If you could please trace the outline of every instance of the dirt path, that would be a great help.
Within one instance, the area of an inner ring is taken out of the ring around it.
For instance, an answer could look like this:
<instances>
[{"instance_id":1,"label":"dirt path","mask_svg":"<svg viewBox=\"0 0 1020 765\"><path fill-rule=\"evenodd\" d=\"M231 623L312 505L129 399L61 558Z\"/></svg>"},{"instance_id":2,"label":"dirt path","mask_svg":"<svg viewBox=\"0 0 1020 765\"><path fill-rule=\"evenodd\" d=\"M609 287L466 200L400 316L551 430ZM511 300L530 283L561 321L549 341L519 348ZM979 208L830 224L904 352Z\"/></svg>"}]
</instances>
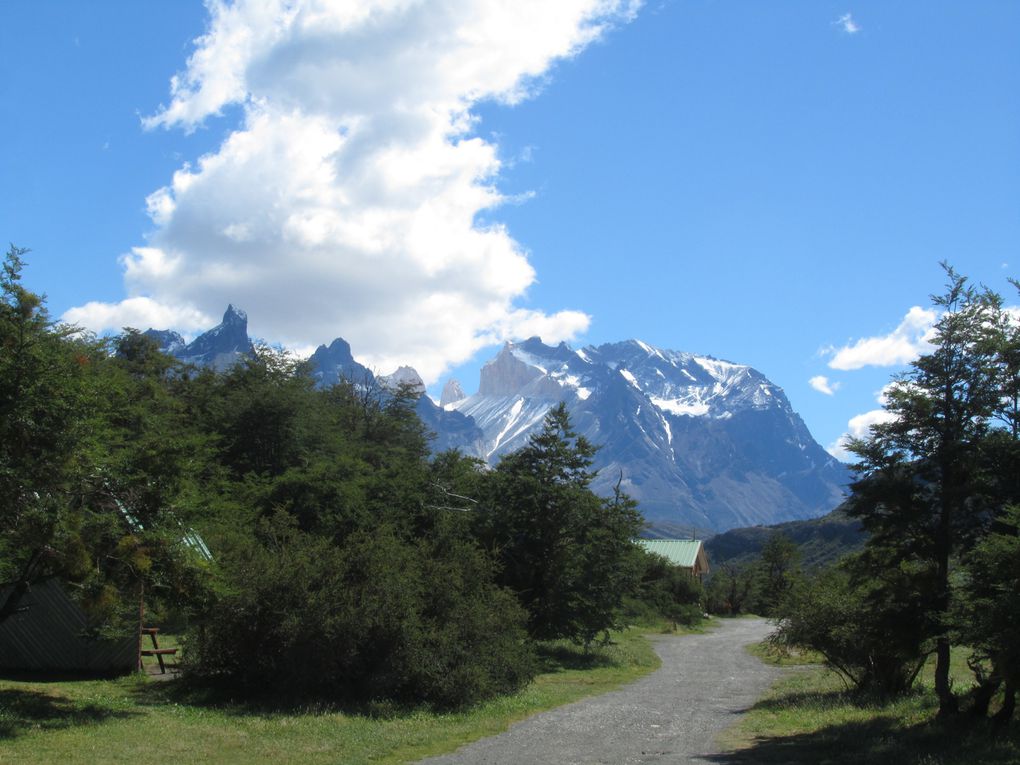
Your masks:
<instances>
[{"instance_id":1,"label":"dirt path","mask_svg":"<svg viewBox=\"0 0 1020 765\"><path fill-rule=\"evenodd\" d=\"M619 690L542 713L514 725L505 733L469 744L451 754L425 760L430 765L621 765L625 763L707 763L703 756L712 753L715 735L735 722L783 671L762 663L743 650L743 646L761 640L770 630L770 624L760 619L727 620L707 634L652 638L663 665L659 670Z\"/></svg>"}]
</instances>

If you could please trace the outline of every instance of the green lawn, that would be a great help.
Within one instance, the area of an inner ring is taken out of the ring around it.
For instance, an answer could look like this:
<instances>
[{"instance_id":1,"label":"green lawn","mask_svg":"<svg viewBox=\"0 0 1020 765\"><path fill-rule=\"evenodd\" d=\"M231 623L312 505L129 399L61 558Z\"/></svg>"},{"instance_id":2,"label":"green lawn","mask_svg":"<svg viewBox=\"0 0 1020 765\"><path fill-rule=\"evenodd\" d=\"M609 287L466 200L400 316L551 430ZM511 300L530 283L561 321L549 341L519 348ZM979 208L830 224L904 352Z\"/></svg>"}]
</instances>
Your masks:
<instances>
[{"instance_id":1,"label":"green lawn","mask_svg":"<svg viewBox=\"0 0 1020 765\"><path fill-rule=\"evenodd\" d=\"M965 722L943 726L934 721L937 705L933 690L932 665L925 668L915 693L896 701L863 703L847 692L841 678L819 666L803 664L812 656L785 662L789 665L802 664L779 682L735 727L724 733L719 742L725 753L712 759L725 765L742 765L779 763L912 765L1020 765L1020 733L1017 722L1008 735L993 737L988 724L969 725ZM954 654L953 670L954 686L961 692L970 687L971 677L962 651ZM765 653L756 647L751 651L762 657Z\"/></svg>"},{"instance_id":2,"label":"green lawn","mask_svg":"<svg viewBox=\"0 0 1020 765\"><path fill-rule=\"evenodd\" d=\"M255 761L278 763L401 763L452 750L469 741L505 730L511 722L545 709L604 692L654 670L659 664L648 640L635 629L612 635L615 643L588 656L566 643L544 645L541 657L544 672L523 691L462 712L441 714L423 710L400 711L375 709L372 714L356 714L333 709L257 709L237 704L203 704L181 695L174 682L158 682L137 675L114 680L19 681L0 678L0 763L159 763L188 762L249 763Z\"/></svg>"}]
</instances>

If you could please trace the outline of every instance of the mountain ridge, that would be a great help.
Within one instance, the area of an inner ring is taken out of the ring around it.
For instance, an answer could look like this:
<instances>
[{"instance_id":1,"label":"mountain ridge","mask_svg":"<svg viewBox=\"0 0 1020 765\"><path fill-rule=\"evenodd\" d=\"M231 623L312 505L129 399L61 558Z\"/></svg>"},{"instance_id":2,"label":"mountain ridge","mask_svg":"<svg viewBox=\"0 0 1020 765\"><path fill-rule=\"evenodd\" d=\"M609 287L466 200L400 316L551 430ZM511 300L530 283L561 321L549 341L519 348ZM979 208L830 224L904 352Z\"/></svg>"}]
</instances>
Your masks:
<instances>
[{"instance_id":1,"label":"mountain ridge","mask_svg":"<svg viewBox=\"0 0 1020 765\"><path fill-rule=\"evenodd\" d=\"M832 510L840 501L850 472L815 441L781 389L752 367L706 356L656 348L636 339L574 349L564 343L551 346L534 337L517 343L508 342L481 369L477 394L466 396L458 383L448 381L439 406L426 394L418 372L405 366L381 378L354 359L349 343L339 338L317 348L308 361L316 386L324 389L341 381L386 392L405 382L420 392L414 409L434 436L433 450L456 449L494 464L504 455L525 445L555 403L565 402L576 431L601 448L595 456L593 490L608 496L618 484L637 501L648 522L664 529L691 526L715 532L737 527L813 518ZM187 344L174 331L147 330L168 353L190 363L222 370L255 350L246 334L247 316L230 305L221 324Z\"/></svg>"}]
</instances>

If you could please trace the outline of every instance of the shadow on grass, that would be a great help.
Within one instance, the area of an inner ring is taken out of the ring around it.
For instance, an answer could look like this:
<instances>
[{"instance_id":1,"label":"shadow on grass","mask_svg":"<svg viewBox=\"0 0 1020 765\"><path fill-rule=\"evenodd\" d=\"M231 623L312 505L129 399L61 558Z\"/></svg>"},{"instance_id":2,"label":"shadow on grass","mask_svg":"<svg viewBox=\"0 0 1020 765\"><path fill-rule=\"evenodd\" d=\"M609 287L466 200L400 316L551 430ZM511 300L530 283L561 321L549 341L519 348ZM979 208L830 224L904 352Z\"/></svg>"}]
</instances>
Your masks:
<instances>
[{"instance_id":1,"label":"shadow on grass","mask_svg":"<svg viewBox=\"0 0 1020 765\"><path fill-rule=\"evenodd\" d=\"M15 689L2 689L0 693L0 741L14 738L30 730L57 730L80 726L98 724L111 719L121 719L137 716L136 712L111 710L94 704L77 704L72 700L35 691Z\"/></svg>"},{"instance_id":2,"label":"shadow on grass","mask_svg":"<svg viewBox=\"0 0 1020 765\"><path fill-rule=\"evenodd\" d=\"M341 698L316 698L307 694L291 696L270 690L260 693L227 685L221 686L199 681L191 681L185 673L168 681L140 683L130 689L132 700L140 706L160 706L171 704L194 707L214 708L226 714L239 715L253 715L269 717L280 715L341 713L346 715L388 719L423 711L456 711L457 707L437 709L422 703L394 701L354 701ZM603 648L596 646L587 652L580 646L558 641L537 644L536 649L536 666L538 674L546 674L575 670L588 670L616 666L619 662Z\"/></svg>"},{"instance_id":3,"label":"shadow on grass","mask_svg":"<svg viewBox=\"0 0 1020 765\"><path fill-rule=\"evenodd\" d=\"M365 702L315 695L304 692L291 695L268 689L263 692L250 689L240 689L227 685L220 685L189 681L185 676L164 682L146 683L131 688L130 692L133 702L142 707L159 707L169 705L197 708L213 709L222 714L239 717L273 718L282 716L342 714L346 716L376 719L390 719L412 715L417 712L437 710L427 704L386 700Z\"/></svg>"},{"instance_id":4,"label":"shadow on grass","mask_svg":"<svg viewBox=\"0 0 1020 765\"><path fill-rule=\"evenodd\" d=\"M707 756L705 760L722 765L818 764L845 765L864 763L871 765L958 765L980 763L984 765L1016 765L1020 760L1020 732L1013 730L1009 735L994 738L988 725L982 724L955 727L941 726L933 722L902 728L891 718L878 717L872 720L829 726L810 733L759 739L747 748Z\"/></svg>"},{"instance_id":5,"label":"shadow on grass","mask_svg":"<svg viewBox=\"0 0 1020 765\"><path fill-rule=\"evenodd\" d=\"M562 643L540 643L536 648L536 654L538 662L538 672L543 673L551 673L568 670L588 670L603 667L611 667L616 663L613 658L597 647L587 652L578 646Z\"/></svg>"},{"instance_id":6,"label":"shadow on grass","mask_svg":"<svg viewBox=\"0 0 1020 765\"><path fill-rule=\"evenodd\" d=\"M829 691L820 691L788 692L781 696L762 699L753 705L752 709L776 712L793 708L808 711L819 711L850 706L862 709L881 709L888 701L885 697L856 693L849 690L833 690ZM917 695L922 695L922 691L917 691Z\"/></svg>"}]
</instances>

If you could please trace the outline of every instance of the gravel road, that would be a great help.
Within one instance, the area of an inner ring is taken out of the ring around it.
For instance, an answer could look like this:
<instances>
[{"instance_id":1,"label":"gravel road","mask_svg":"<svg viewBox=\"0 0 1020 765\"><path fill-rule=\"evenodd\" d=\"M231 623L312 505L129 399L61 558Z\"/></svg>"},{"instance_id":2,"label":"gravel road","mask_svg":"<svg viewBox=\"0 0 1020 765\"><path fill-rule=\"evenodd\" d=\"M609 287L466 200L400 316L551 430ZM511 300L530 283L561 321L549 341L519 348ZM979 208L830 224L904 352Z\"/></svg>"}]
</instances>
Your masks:
<instances>
[{"instance_id":1,"label":"gravel road","mask_svg":"<svg viewBox=\"0 0 1020 765\"><path fill-rule=\"evenodd\" d=\"M759 641L769 633L770 625L762 619L723 620L719 626L704 634L681 636L657 636L652 638L663 665L656 672L618 690L542 713L513 725L506 733L471 743L451 754L422 761L431 765L621 765L625 763L706 763L704 756L713 753L715 735L735 722L783 671L764 664L742 650L745 645Z\"/></svg>"}]
</instances>

